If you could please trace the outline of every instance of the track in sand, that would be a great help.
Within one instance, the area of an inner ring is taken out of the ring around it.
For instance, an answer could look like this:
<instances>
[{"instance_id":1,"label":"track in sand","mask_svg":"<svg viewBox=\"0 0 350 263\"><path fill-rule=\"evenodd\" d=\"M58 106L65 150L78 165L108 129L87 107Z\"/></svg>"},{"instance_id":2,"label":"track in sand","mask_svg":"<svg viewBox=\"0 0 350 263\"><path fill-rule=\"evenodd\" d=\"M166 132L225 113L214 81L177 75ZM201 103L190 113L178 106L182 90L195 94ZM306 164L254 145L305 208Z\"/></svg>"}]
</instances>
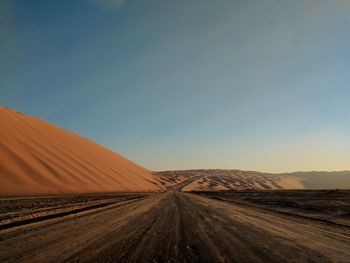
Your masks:
<instances>
[{"instance_id":1,"label":"track in sand","mask_svg":"<svg viewBox=\"0 0 350 263\"><path fill-rule=\"evenodd\" d=\"M7 262L115 262L292 262L350 262L350 228L345 226L279 213L261 208L222 201L189 193L183 193L171 190L167 192L143 196L137 195L114 199L110 197L104 201L88 200L87 202L103 202L102 206L66 214L52 218L44 218L35 222L7 228L0 231L0 262Z\"/></svg>"}]
</instances>

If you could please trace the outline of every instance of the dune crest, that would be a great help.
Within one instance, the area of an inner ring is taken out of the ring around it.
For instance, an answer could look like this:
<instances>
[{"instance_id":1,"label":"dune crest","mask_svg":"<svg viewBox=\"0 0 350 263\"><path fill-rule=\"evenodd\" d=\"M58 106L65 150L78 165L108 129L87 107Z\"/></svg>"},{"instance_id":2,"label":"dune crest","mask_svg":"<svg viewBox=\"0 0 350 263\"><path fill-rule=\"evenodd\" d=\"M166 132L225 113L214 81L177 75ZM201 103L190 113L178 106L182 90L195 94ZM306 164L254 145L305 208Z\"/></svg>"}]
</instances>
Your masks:
<instances>
[{"instance_id":1,"label":"dune crest","mask_svg":"<svg viewBox=\"0 0 350 263\"><path fill-rule=\"evenodd\" d=\"M108 192L125 191L132 192L155 191L161 191L165 188L158 182L152 172L130 161L124 157L92 141L66 130L59 128L40 119L0 106L0 195L19 195L72 193Z\"/></svg>"},{"instance_id":2,"label":"dune crest","mask_svg":"<svg viewBox=\"0 0 350 263\"><path fill-rule=\"evenodd\" d=\"M290 175L283 176L283 175L263 173L254 171L231 170L217 169L209 169L207 170L203 169L201 170L189 170L167 171L158 172L159 178L166 186L170 188L177 184L183 184L182 191L211 191L234 190L244 190L248 189L255 190L295 189L303 189L305 188L300 178L296 176Z\"/></svg>"}]
</instances>

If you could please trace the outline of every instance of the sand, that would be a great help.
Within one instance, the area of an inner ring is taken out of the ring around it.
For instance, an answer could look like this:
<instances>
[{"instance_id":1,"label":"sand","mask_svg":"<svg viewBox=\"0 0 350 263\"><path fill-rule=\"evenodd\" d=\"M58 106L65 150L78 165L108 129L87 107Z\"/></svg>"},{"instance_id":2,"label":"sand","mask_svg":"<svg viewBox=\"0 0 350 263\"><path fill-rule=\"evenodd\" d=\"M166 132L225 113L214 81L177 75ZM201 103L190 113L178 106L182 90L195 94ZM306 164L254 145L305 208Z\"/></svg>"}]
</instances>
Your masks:
<instances>
[{"instance_id":1,"label":"sand","mask_svg":"<svg viewBox=\"0 0 350 263\"><path fill-rule=\"evenodd\" d=\"M122 156L88 139L53 125L40 119L0 106L0 195L37 195L71 193L116 192L134 192L161 191L165 189L157 180L155 175L150 171L134 163Z\"/></svg>"},{"instance_id":2,"label":"sand","mask_svg":"<svg viewBox=\"0 0 350 263\"><path fill-rule=\"evenodd\" d=\"M174 186L185 192L196 191L212 191L235 190L242 190L247 189L262 190L285 189L304 189L305 187L300 178L292 174L290 175L285 175L271 174L252 171L230 170L211 169L207 170L189 170L167 171L157 172L158 176L164 181L174 180L178 185ZM166 184L167 187L172 188L172 184Z\"/></svg>"},{"instance_id":3,"label":"sand","mask_svg":"<svg viewBox=\"0 0 350 263\"><path fill-rule=\"evenodd\" d=\"M19 216L16 226L0 231L0 262L169 262L319 262L350 262L350 234L348 225L340 225L332 219L322 220L335 212L347 212L345 204L349 204L349 192L340 192L324 193L320 191L251 191L244 191L244 204L240 203L241 195L238 191L224 192L215 192L192 194L173 191L149 195L136 199L132 196L124 196L128 200L121 201L119 194L112 199L100 195L75 197L60 196L53 202L45 198L6 200L0 200L0 207L8 207L13 215ZM29 213L35 215L42 206L49 205L48 213L55 212L62 202L68 202L70 214L64 212L52 218L37 218L36 222L28 224L23 217L23 208L31 206ZM75 207L85 198L87 211L76 211ZM319 209L317 214L310 214L310 202ZM15 201L17 208L8 205ZM246 198L253 201L246 204ZM95 207L96 200L101 206Z\"/></svg>"}]
</instances>

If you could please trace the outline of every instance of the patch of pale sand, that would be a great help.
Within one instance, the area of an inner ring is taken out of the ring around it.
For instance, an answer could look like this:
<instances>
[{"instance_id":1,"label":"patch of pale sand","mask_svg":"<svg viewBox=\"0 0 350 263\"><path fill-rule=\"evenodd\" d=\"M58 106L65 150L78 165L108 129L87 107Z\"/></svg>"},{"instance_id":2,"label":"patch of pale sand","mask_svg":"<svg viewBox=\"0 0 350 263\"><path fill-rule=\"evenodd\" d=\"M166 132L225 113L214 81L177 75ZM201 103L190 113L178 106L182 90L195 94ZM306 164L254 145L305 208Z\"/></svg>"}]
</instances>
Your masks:
<instances>
[{"instance_id":1,"label":"patch of pale sand","mask_svg":"<svg viewBox=\"0 0 350 263\"><path fill-rule=\"evenodd\" d=\"M202 177L198 179L193 181L187 185L182 188L182 192L195 191L208 190L213 191L228 190L231 188L224 186L226 185L220 184L220 183L213 186L209 186L210 180L211 182L210 178L205 177ZM204 182L204 178L208 181Z\"/></svg>"},{"instance_id":2,"label":"patch of pale sand","mask_svg":"<svg viewBox=\"0 0 350 263\"><path fill-rule=\"evenodd\" d=\"M202 183L204 182L204 177L202 177L200 178L195 180L184 186L181 191L185 192L192 191L206 190L208 188L207 181L206 183Z\"/></svg>"},{"instance_id":3,"label":"patch of pale sand","mask_svg":"<svg viewBox=\"0 0 350 263\"><path fill-rule=\"evenodd\" d=\"M267 185L270 189L277 189L277 187L271 182L273 181L267 180L264 182L266 186ZM266 189L262 187L261 189Z\"/></svg>"},{"instance_id":4,"label":"patch of pale sand","mask_svg":"<svg viewBox=\"0 0 350 263\"><path fill-rule=\"evenodd\" d=\"M226 187L226 186L222 184L217 184L219 185L216 185L213 187L212 188L213 191L228 190L232 189L228 187Z\"/></svg>"},{"instance_id":5,"label":"patch of pale sand","mask_svg":"<svg viewBox=\"0 0 350 263\"><path fill-rule=\"evenodd\" d=\"M284 189L305 189L304 185L302 183L298 177L293 176L281 175L283 176L278 176L276 180L276 183Z\"/></svg>"},{"instance_id":6,"label":"patch of pale sand","mask_svg":"<svg viewBox=\"0 0 350 263\"><path fill-rule=\"evenodd\" d=\"M23 114L4 107L0 107L0 195L21 195L67 193L105 192L126 191L160 191L165 189L150 171L134 163L122 156L88 139L48 123L38 118Z\"/></svg>"},{"instance_id":7,"label":"patch of pale sand","mask_svg":"<svg viewBox=\"0 0 350 263\"><path fill-rule=\"evenodd\" d=\"M257 181L254 181L253 184L255 189L262 189L262 188L261 184Z\"/></svg>"}]
</instances>

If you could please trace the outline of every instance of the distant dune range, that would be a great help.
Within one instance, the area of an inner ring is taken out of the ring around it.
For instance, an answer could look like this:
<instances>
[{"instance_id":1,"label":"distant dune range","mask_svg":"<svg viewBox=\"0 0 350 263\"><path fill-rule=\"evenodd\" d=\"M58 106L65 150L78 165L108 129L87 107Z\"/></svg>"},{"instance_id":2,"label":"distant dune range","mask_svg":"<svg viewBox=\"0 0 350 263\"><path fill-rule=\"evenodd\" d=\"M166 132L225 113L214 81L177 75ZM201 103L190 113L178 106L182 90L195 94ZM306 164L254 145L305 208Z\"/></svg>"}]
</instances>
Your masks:
<instances>
[{"instance_id":1,"label":"distant dune range","mask_svg":"<svg viewBox=\"0 0 350 263\"><path fill-rule=\"evenodd\" d=\"M210 191L233 190L258 189L264 190L277 189L350 189L350 171L328 172L319 172L315 171L311 172L301 172L277 174L265 173L250 171L232 170L211 169L207 170L189 170L167 171L158 172L162 182L168 188L181 186L181 191Z\"/></svg>"},{"instance_id":2,"label":"distant dune range","mask_svg":"<svg viewBox=\"0 0 350 263\"><path fill-rule=\"evenodd\" d=\"M23 114L11 109L0 106L0 195L22 195L76 193L103 192L130 192L161 191L166 189L157 180L155 175L150 171L132 162L120 155L90 140L50 124L38 118Z\"/></svg>"},{"instance_id":3,"label":"distant dune range","mask_svg":"<svg viewBox=\"0 0 350 263\"><path fill-rule=\"evenodd\" d=\"M336 172L300 172L280 174L274 174L251 171L229 170L191 170L152 172L132 162L120 155L90 140L55 126L38 118L27 115L5 107L0 107L0 195L43 195L80 193L117 192L152 192L165 191L172 188L178 191L210 191L256 189L350 189L350 171Z\"/></svg>"}]
</instances>

